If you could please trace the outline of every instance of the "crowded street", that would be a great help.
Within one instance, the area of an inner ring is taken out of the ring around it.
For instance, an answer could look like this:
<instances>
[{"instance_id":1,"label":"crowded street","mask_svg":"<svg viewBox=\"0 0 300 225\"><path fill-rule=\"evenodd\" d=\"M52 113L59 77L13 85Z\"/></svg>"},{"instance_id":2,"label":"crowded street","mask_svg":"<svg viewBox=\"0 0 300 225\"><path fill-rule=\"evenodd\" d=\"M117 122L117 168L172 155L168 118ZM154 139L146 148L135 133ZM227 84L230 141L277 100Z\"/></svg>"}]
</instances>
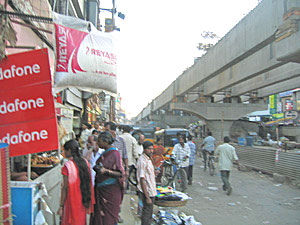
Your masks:
<instances>
[{"instance_id":1,"label":"crowded street","mask_svg":"<svg viewBox=\"0 0 300 225\"><path fill-rule=\"evenodd\" d=\"M231 196L227 196L222 189L222 183L218 169L212 177L208 172L204 172L202 160L198 155L195 163L193 184L188 186L187 193L192 199L188 201L187 205L182 207L171 207L166 209L173 210L178 210L183 212L187 215L193 215L195 219L205 225L245 225L243 224L252 225L266 224L283 225L293 225L300 224L300 191L298 186L292 183L281 184L274 182L270 175L260 173L257 171L244 172L238 171L236 167L233 170L231 176L233 191ZM122 207L122 215L127 218L124 224L129 225L135 225L134 217L130 208L130 198L134 198L133 192L130 194L126 194ZM154 211L165 209L156 207Z\"/></svg>"}]
</instances>

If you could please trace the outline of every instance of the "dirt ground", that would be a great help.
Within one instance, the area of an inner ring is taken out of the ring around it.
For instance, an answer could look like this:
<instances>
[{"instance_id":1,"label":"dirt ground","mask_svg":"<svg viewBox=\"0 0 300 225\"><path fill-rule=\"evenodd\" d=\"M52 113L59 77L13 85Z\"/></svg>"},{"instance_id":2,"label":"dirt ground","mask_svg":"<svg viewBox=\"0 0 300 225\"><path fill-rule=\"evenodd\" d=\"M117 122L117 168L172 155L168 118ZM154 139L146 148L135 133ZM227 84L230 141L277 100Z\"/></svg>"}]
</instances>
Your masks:
<instances>
[{"instance_id":1,"label":"dirt ground","mask_svg":"<svg viewBox=\"0 0 300 225\"><path fill-rule=\"evenodd\" d=\"M188 201L187 205L182 207L174 208L188 215L193 215L197 221L205 225L257 225L261 224L284 225L300 225L300 189L291 184L280 184L274 183L272 177L258 172L242 172L234 168L230 175L230 181L233 188L233 192L231 196L227 196L222 189L222 183L218 169L214 176L210 176L208 172L203 172L202 159L197 156L196 163L194 167L194 175L193 184L187 188L187 193L192 199ZM132 214L134 210L133 201L137 200L136 196L127 194L122 205L122 213L124 220L123 224L130 225L139 224L139 220L134 218ZM169 209L155 207L154 211L156 212L161 209Z\"/></svg>"},{"instance_id":2,"label":"dirt ground","mask_svg":"<svg viewBox=\"0 0 300 225\"><path fill-rule=\"evenodd\" d=\"M222 189L222 183L218 169L214 176L210 176L208 172L203 171L201 159L198 156L194 170L194 178L193 185L188 188L187 193L192 198L186 206L179 208L188 215L194 215L195 219L205 225L255 225L262 224L285 225L293 225L300 224L300 189L291 184L278 184L273 182L273 178L267 175L252 171L250 172L242 172L234 168L230 175L230 181L233 188L233 192L231 196L227 196ZM219 188L217 190L211 190L211 189Z\"/></svg>"}]
</instances>

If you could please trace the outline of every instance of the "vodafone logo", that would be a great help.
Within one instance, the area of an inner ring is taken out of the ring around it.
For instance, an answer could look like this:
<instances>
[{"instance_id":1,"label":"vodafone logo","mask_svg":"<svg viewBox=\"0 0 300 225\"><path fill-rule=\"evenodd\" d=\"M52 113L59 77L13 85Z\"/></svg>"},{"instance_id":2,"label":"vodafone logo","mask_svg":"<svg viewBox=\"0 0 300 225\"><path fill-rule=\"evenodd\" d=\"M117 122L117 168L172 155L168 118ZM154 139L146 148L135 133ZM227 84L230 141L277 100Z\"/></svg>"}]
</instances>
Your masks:
<instances>
[{"instance_id":1,"label":"vodafone logo","mask_svg":"<svg viewBox=\"0 0 300 225\"><path fill-rule=\"evenodd\" d=\"M37 64L33 64L32 66L28 65L17 67L16 65L12 65L9 69L2 70L2 68L0 68L0 80L8 79L25 76L28 75L39 74L40 72L40 66Z\"/></svg>"},{"instance_id":2,"label":"vodafone logo","mask_svg":"<svg viewBox=\"0 0 300 225\"><path fill-rule=\"evenodd\" d=\"M5 102L4 100L0 106L0 114L12 113L14 112L23 111L31 109L41 108L44 107L44 99L42 98L38 98L36 99L32 99L24 100L20 101L20 99L15 99L13 102L9 103Z\"/></svg>"}]
</instances>

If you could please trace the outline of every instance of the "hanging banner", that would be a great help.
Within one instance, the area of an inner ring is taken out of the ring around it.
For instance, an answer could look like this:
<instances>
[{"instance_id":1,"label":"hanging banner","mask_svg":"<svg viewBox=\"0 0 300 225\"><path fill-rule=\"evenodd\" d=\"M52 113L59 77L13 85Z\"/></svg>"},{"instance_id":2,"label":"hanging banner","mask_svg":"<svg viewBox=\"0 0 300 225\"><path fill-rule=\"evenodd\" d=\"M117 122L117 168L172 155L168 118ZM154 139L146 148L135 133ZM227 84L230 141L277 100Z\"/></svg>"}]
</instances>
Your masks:
<instances>
[{"instance_id":1,"label":"hanging banner","mask_svg":"<svg viewBox=\"0 0 300 225\"><path fill-rule=\"evenodd\" d=\"M48 52L46 48L41 50L29 51L25 53L21 53L7 56L8 58L0 61L0 142L9 144L10 152L10 156L16 156L59 149L58 148L57 125L54 104L54 99L52 93L51 77L48 58Z\"/></svg>"},{"instance_id":2,"label":"hanging banner","mask_svg":"<svg viewBox=\"0 0 300 225\"><path fill-rule=\"evenodd\" d=\"M70 87L76 87L82 90L93 92L107 91L113 94L117 94L117 57L116 50L114 46L114 41L111 34L100 32L94 27L92 23L75 18L58 14L53 12L53 20L55 28L56 60L55 87L56 90L61 90Z\"/></svg>"}]
</instances>

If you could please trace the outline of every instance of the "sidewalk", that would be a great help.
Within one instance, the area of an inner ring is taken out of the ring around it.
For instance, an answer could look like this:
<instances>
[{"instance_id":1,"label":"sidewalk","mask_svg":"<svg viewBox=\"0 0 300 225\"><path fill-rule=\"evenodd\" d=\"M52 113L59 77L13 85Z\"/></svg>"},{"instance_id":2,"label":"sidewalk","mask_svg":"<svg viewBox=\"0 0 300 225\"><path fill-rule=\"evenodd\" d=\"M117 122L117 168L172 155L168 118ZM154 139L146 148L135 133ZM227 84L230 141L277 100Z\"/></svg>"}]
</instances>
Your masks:
<instances>
[{"instance_id":1,"label":"sidewalk","mask_svg":"<svg viewBox=\"0 0 300 225\"><path fill-rule=\"evenodd\" d=\"M134 213L136 216L137 208L137 195L134 194L134 192L130 192L130 193L124 195L124 198L121 207L121 212L120 214L122 218L124 221L124 223L119 223L117 224L124 225L140 225L140 219L134 216Z\"/></svg>"}]
</instances>

